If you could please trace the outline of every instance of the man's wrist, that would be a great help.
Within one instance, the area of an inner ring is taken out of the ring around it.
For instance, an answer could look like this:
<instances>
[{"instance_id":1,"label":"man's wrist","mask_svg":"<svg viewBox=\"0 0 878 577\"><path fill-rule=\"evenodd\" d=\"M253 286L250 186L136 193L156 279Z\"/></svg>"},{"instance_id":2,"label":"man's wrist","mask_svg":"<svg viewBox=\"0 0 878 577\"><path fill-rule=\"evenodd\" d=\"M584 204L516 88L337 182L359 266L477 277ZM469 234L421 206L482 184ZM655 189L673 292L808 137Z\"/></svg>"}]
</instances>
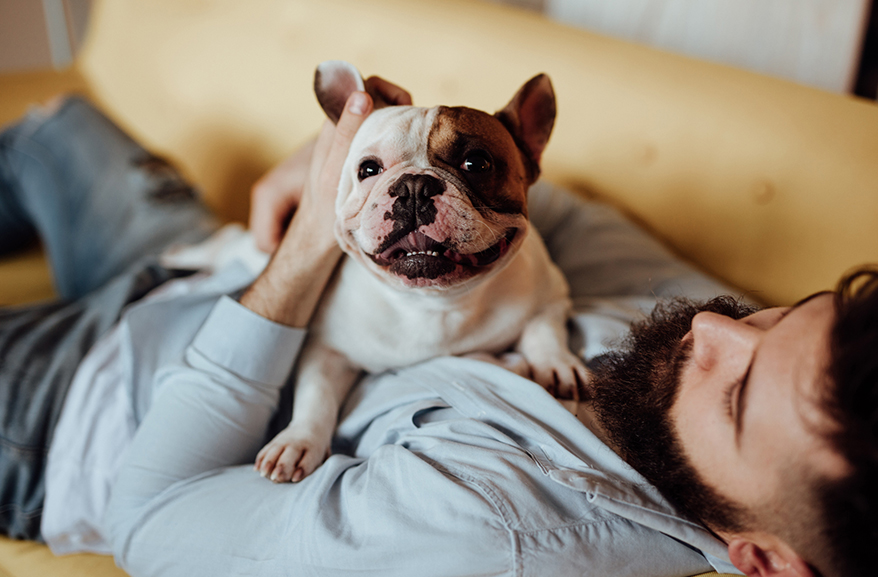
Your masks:
<instances>
[{"instance_id":1,"label":"man's wrist","mask_svg":"<svg viewBox=\"0 0 878 577\"><path fill-rule=\"evenodd\" d=\"M264 271L254 282L241 298L240 303L259 315L278 323L297 328L306 328L329 279L343 253L336 243L323 240L302 238L286 238L282 243Z\"/></svg>"}]
</instances>

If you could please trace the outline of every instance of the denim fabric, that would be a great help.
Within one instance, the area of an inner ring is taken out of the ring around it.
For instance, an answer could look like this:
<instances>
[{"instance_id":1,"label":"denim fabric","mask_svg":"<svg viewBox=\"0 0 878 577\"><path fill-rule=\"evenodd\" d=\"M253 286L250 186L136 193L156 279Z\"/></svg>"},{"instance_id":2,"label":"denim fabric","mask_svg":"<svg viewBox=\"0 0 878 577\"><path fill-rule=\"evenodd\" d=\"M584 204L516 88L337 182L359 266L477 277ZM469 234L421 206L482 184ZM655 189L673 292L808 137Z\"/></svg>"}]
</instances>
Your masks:
<instances>
[{"instance_id":1,"label":"denim fabric","mask_svg":"<svg viewBox=\"0 0 878 577\"><path fill-rule=\"evenodd\" d=\"M45 117L35 112L3 133L0 139L0 193L9 198L1 199L8 222L0 220L0 230L18 224L23 216L36 228L46 248L59 294L62 298L71 300L84 296L124 271L145 255L156 255L171 243L199 241L215 230L217 223L197 198L197 194L166 161L144 149L91 105L80 98L70 98L51 116Z\"/></svg>"},{"instance_id":2,"label":"denim fabric","mask_svg":"<svg viewBox=\"0 0 878 577\"><path fill-rule=\"evenodd\" d=\"M35 228L7 184L8 178L4 171L4 163L0 162L0 255L4 255L26 247L36 241L37 233ZM9 137L7 133L2 133L0 137L0 148Z\"/></svg>"},{"instance_id":3,"label":"denim fabric","mask_svg":"<svg viewBox=\"0 0 878 577\"><path fill-rule=\"evenodd\" d=\"M157 255L172 243L198 242L214 231L218 223L170 164L143 149L84 99L70 98L51 116L36 111L0 134L0 253L17 248L38 232L48 254L61 301L0 311L0 531L17 538L38 539L44 489L43 475L48 447L69 386L78 365L90 348L118 319L123 308L160 284L185 272L167 270L157 264Z\"/></svg>"}]
</instances>

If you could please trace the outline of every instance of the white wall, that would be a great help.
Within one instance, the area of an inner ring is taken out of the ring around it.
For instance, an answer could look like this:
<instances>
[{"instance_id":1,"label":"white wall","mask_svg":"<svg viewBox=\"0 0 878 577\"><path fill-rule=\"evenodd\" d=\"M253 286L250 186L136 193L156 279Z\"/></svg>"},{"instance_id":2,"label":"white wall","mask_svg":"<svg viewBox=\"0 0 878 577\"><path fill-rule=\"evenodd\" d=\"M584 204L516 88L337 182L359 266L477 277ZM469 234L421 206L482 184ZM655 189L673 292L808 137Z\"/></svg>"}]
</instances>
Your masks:
<instances>
[{"instance_id":1,"label":"white wall","mask_svg":"<svg viewBox=\"0 0 878 577\"><path fill-rule=\"evenodd\" d=\"M559 21L614 36L701 58L737 66L837 92L849 92L855 81L865 23L871 0L492 0L542 12ZM68 65L84 37L91 0L0 0L0 72L53 67L62 68Z\"/></svg>"},{"instance_id":2,"label":"white wall","mask_svg":"<svg viewBox=\"0 0 878 577\"><path fill-rule=\"evenodd\" d=\"M76 51L81 44L86 30L91 0L0 0L0 72L10 72L49 68L64 68L70 64Z\"/></svg>"},{"instance_id":3,"label":"white wall","mask_svg":"<svg viewBox=\"0 0 878 577\"><path fill-rule=\"evenodd\" d=\"M855 82L863 34L871 0L492 0L538 10L559 21L609 35L696 57L740 67L837 92L849 92Z\"/></svg>"}]
</instances>

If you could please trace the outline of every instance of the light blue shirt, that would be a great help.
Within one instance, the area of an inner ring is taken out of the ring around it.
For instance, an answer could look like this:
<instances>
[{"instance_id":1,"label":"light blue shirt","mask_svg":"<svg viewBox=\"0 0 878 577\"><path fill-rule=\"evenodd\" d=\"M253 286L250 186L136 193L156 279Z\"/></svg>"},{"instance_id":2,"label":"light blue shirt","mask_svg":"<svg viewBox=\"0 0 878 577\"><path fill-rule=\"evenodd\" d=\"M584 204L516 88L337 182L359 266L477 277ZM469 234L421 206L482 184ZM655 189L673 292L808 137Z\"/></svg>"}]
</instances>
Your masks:
<instances>
[{"instance_id":1,"label":"light blue shirt","mask_svg":"<svg viewBox=\"0 0 878 577\"><path fill-rule=\"evenodd\" d=\"M131 400L141 421L113 489L103 528L120 566L133 575L362 575L401 576L510 575L681 576L718 569L732 572L724 545L701 527L678 517L657 492L540 386L487 363L457 358L440 358L400 370L369 376L352 392L342 412L333 454L317 471L298 484L272 484L252 469L305 333L270 322L222 295L250 282L242 268L217 274L209 289L183 304L162 302L132 308L126 320L132 359ZM531 192L530 215L571 284L576 310L572 344L586 359L605 351L625 333L629 322L653 306L657 297L680 294L703 298L727 291L676 259L616 213L540 185Z\"/></svg>"}]
</instances>

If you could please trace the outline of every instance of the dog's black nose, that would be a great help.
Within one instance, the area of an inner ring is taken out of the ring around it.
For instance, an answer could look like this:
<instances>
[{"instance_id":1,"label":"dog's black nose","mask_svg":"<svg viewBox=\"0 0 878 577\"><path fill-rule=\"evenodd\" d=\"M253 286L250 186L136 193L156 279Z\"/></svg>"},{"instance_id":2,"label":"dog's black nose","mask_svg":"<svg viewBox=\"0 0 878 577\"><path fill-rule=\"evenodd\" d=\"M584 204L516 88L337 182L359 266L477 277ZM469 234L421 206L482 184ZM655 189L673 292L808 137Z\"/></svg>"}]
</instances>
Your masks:
<instances>
[{"instance_id":1,"label":"dog's black nose","mask_svg":"<svg viewBox=\"0 0 878 577\"><path fill-rule=\"evenodd\" d=\"M396 197L393 207L393 212L389 217L400 225L414 227L410 230L416 230L421 226L428 225L434 222L437 211L433 202L432 197L443 193L446 188L444 181L428 174L405 174L394 183L388 192L391 197Z\"/></svg>"},{"instance_id":2,"label":"dog's black nose","mask_svg":"<svg viewBox=\"0 0 878 577\"><path fill-rule=\"evenodd\" d=\"M420 200L424 200L442 193L445 189L445 183L439 179L433 176L425 174L405 174L398 179L389 192L391 196L407 198L411 197Z\"/></svg>"}]
</instances>

